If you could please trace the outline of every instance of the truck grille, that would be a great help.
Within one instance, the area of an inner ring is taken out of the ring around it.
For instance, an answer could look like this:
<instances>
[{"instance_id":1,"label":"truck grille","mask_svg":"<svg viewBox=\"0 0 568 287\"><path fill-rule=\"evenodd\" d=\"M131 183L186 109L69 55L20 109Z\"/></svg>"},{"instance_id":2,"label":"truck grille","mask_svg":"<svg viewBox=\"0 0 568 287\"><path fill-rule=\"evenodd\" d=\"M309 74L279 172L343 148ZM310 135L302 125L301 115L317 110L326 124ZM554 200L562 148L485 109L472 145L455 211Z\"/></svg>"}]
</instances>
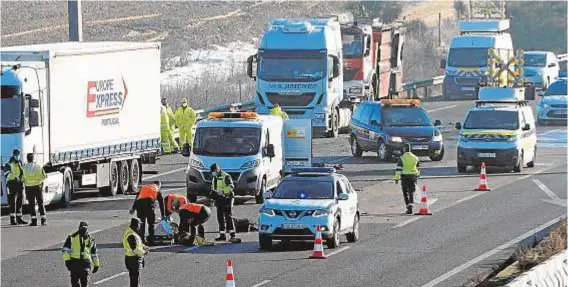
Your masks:
<instances>
[{"instance_id":1,"label":"truck grille","mask_svg":"<svg viewBox=\"0 0 568 287\"><path fill-rule=\"evenodd\" d=\"M278 104L281 106L306 106L310 104L314 100L316 93L306 93L295 95L284 95L277 93L267 93L267 97L270 102L274 104Z\"/></svg>"},{"instance_id":2,"label":"truck grille","mask_svg":"<svg viewBox=\"0 0 568 287\"><path fill-rule=\"evenodd\" d=\"M479 84L480 80L480 78L478 77L456 77L455 80L456 84L460 85L469 86L476 86Z\"/></svg>"}]
</instances>

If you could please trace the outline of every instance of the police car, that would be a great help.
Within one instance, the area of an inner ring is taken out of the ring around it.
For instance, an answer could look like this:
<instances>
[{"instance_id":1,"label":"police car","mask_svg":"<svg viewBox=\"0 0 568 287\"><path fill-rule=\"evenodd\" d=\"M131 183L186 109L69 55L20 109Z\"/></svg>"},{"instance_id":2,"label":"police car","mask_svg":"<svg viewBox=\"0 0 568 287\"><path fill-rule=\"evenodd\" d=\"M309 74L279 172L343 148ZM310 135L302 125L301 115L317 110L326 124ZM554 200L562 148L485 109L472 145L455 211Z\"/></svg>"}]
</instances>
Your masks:
<instances>
[{"instance_id":1,"label":"police car","mask_svg":"<svg viewBox=\"0 0 568 287\"><path fill-rule=\"evenodd\" d=\"M560 122L565 123L567 118L568 103L567 86L567 80L565 79L560 79L551 84L539 101L537 107L537 121L539 125L543 125L549 122Z\"/></svg>"},{"instance_id":2,"label":"police car","mask_svg":"<svg viewBox=\"0 0 568 287\"><path fill-rule=\"evenodd\" d=\"M412 152L418 156L429 156L432 161L441 161L444 155L444 148L442 134L437 127L442 123L437 119L433 124L425 110L420 106L420 100L393 100L375 102L365 101L354 110L350 124L350 134L349 141L353 156L358 157L362 156L363 152L376 151L378 155L379 160L384 161L391 160L393 156L401 156L404 144L411 144Z\"/></svg>"},{"instance_id":3,"label":"police car","mask_svg":"<svg viewBox=\"0 0 568 287\"><path fill-rule=\"evenodd\" d=\"M316 233L317 225L321 226L322 237L326 242L327 248L335 248L340 245L339 235L346 235L348 242L356 242L359 238L359 221L358 196L356 191L351 185L346 176L336 173L334 168L322 168L291 168L291 174L285 177L272 194L269 194L259 211L259 243L261 249L270 249L274 240L292 241L297 240L314 240Z\"/></svg>"},{"instance_id":4,"label":"police car","mask_svg":"<svg viewBox=\"0 0 568 287\"><path fill-rule=\"evenodd\" d=\"M460 130L457 151L457 169L460 173L466 171L467 166L473 166L479 168L483 161L487 166L510 167L516 172L521 172L524 166L534 167L537 149L537 141L534 116L531 108L524 99L524 88L481 87L479 94L479 99L474 107L469 110L462 125L459 121L455 127Z\"/></svg>"}]
</instances>

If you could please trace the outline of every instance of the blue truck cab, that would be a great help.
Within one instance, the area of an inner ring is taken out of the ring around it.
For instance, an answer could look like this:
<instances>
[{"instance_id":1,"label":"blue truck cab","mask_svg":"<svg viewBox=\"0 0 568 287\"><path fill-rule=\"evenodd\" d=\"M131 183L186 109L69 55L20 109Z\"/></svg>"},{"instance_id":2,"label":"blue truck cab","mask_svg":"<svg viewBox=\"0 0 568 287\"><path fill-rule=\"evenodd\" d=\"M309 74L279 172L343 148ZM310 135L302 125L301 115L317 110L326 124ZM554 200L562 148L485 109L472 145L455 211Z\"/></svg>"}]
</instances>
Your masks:
<instances>
[{"instance_id":1,"label":"blue truck cab","mask_svg":"<svg viewBox=\"0 0 568 287\"><path fill-rule=\"evenodd\" d=\"M459 25L460 35L452 37L447 58L441 60L440 68L445 69L443 84L443 95L445 99L477 99L479 90L479 84L482 79L487 73L489 49L493 49L506 63L514 53L512 40L508 30L510 25L508 19L499 20L481 19L474 20L460 21Z\"/></svg>"},{"instance_id":2,"label":"blue truck cab","mask_svg":"<svg viewBox=\"0 0 568 287\"><path fill-rule=\"evenodd\" d=\"M272 20L270 26L261 39L257 54L248 58L247 74L256 81L256 95L255 100L258 114L267 114L276 103L286 112L291 119L311 119L314 137L328 136L336 137L340 127L348 125L349 115L344 116L339 107L342 97L343 85L342 72L343 68L342 57L342 45L339 18L330 17L318 19L280 19ZM253 63L257 71L253 74Z\"/></svg>"}]
</instances>

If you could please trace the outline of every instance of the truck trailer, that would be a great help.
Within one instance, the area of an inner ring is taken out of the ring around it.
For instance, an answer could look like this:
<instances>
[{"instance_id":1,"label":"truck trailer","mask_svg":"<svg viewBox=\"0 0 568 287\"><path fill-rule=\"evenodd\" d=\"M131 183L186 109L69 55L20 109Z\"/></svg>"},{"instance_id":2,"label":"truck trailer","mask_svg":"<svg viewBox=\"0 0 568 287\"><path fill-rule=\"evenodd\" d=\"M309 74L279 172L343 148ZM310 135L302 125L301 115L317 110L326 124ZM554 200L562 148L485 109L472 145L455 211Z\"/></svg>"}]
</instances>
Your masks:
<instances>
[{"instance_id":1,"label":"truck trailer","mask_svg":"<svg viewBox=\"0 0 568 287\"><path fill-rule=\"evenodd\" d=\"M1 150L2 168L9 159L14 149L20 149L24 162L28 153L35 153L35 162L44 167L48 178L43 183L44 204L59 203L63 206L68 205L78 187L97 188L104 196L113 196L118 193L136 191L142 178L142 164L155 164L161 146L160 137L160 43L110 42L66 42L24 46L2 47L1 52L1 105L2 109ZM7 204L5 188L2 184L2 206Z\"/></svg>"}]
</instances>

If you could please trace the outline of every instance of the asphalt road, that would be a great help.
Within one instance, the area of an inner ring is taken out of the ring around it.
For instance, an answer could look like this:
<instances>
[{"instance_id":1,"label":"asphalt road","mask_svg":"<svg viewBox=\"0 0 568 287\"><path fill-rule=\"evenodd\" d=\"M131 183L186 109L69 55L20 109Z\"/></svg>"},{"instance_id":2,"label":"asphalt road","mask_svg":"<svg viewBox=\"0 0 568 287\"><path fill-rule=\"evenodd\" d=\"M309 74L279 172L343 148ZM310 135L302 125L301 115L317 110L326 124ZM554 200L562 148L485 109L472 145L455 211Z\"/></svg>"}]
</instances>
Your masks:
<instances>
[{"instance_id":1,"label":"asphalt road","mask_svg":"<svg viewBox=\"0 0 568 287\"><path fill-rule=\"evenodd\" d=\"M423 176L418 184L427 186L432 216L405 216L400 188L392 182L394 163L378 163L375 153L367 153L361 158L353 158L350 154L346 134L334 139L318 139L314 141L315 160L329 164L343 163L345 169L340 172L348 176L356 188L363 188L359 193L361 213L361 241L352 245L344 240L338 250L325 249L328 260L308 260L314 244L308 243L277 245L273 251L258 251L257 233L239 234L244 239L242 244L219 244L213 247L186 248L179 246L154 247L148 258L142 277L144 286L223 286L227 259L233 259L237 286L460 286L479 273L488 271L511 254L513 246L526 234L566 214L567 156L566 127L538 127L539 143L536 168L527 168L520 174L489 170L489 192L472 191L478 184L478 173L457 174L454 123L461 120L471 102L433 102L423 104L433 118L443 122L446 153L443 162L433 162L423 159ZM75 230L80 220L87 219L100 248L102 269L92 277L93 286L127 286L129 280L123 263L122 234L127 224L132 196L118 196L114 198L87 197L73 202L69 209L50 210L48 227L10 227L6 217L2 217L1 248L2 286L68 286L68 275L64 267L60 249L65 236ZM161 179L167 192L185 193L184 170L188 159L177 155L162 157L159 175L145 175L146 180ZM235 216L256 220L259 205L249 203L235 207ZM206 224L209 240L216 236L217 226L214 218Z\"/></svg>"}]
</instances>

